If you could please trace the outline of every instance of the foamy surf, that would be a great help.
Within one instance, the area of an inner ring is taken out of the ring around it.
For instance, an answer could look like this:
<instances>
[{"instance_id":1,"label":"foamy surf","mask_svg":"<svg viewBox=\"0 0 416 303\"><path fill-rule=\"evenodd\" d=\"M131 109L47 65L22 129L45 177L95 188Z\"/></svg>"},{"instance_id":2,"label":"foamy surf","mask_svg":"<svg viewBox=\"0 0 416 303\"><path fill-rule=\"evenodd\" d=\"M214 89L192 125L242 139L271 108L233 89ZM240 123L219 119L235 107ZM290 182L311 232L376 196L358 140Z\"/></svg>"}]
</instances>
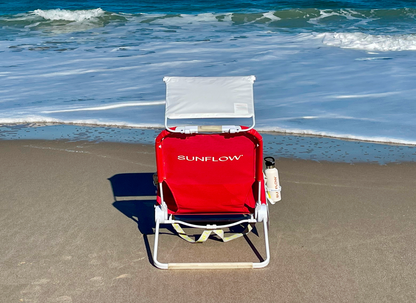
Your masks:
<instances>
[{"instance_id":1,"label":"foamy surf","mask_svg":"<svg viewBox=\"0 0 416 303\"><path fill-rule=\"evenodd\" d=\"M55 9L47 10L37 9L32 13L34 14L48 20L61 20L68 21L81 22L87 20L89 20L103 16L106 12L100 8L95 9L87 10L75 10Z\"/></svg>"},{"instance_id":2,"label":"foamy surf","mask_svg":"<svg viewBox=\"0 0 416 303\"><path fill-rule=\"evenodd\" d=\"M164 105L166 101L155 101L153 102L138 102L120 103L102 106L91 107L79 108L68 109L54 110L47 110L40 112L45 114L56 113L74 112L83 111L98 111L114 109L130 107L151 106L160 105Z\"/></svg>"},{"instance_id":3,"label":"foamy surf","mask_svg":"<svg viewBox=\"0 0 416 303\"><path fill-rule=\"evenodd\" d=\"M1 10L5 4L0 2L0 79L0 123L82 123L104 125L120 125L125 127L163 125L164 110L163 101L165 94L164 76L237 76L253 74L258 78L254 85L257 128L261 130L279 130L283 132L406 144L415 143L416 111L414 80L415 75L414 36L415 8L373 7L367 3L361 4L362 9L346 7L335 0L331 9L320 6L312 9L310 1L293 8L291 2L283 7L260 0L236 4L239 0L206 3L202 6L182 5L184 1L166 2L123 2L99 3L94 0L81 4L69 0L59 9L52 4L36 7L36 3L17 7L24 7L24 11ZM251 3L256 7L247 8Z\"/></svg>"},{"instance_id":4,"label":"foamy surf","mask_svg":"<svg viewBox=\"0 0 416 303\"><path fill-rule=\"evenodd\" d=\"M90 120L71 120L69 121L37 116L35 117L29 117L25 119L0 119L0 129L5 126L39 127L55 125L65 127L65 125L70 126L79 125L77 126L94 127L137 129L139 130L154 129L159 130L164 129L164 125L156 123L152 124L142 124L138 123L134 124L130 124L120 121L106 122L92 119ZM351 134L342 134L301 129L288 129L264 127L255 127L262 134L278 135L297 136L313 137L332 138L340 140L366 142L380 144L416 146L416 140L408 140L377 136L359 136ZM8 135L2 135L6 137Z\"/></svg>"},{"instance_id":5,"label":"foamy surf","mask_svg":"<svg viewBox=\"0 0 416 303\"><path fill-rule=\"evenodd\" d=\"M342 140L347 140L356 141L377 143L382 144L403 145L416 146L416 140L410 140L393 138L378 136L362 136L351 134L346 133L342 134L330 132L315 131L311 130L299 129L289 129L277 128L261 127L256 128L259 132L274 133L298 136L298 135L305 136L319 137L330 138L334 138Z\"/></svg>"},{"instance_id":6,"label":"foamy surf","mask_svg":"<svg viewBox=\"0 0 416 303\"><path fill-rule=\"evenodd\" d=\"M400 35L375 35L362 33L356 32L358 33L324 33L315 35L317 38L322 39L322 43L329 46L333 46L343 48L370 51L379 51L383 52L390 51L412 51L416 50L416 35L412 34Z\"/></svg>"}]
</instances>

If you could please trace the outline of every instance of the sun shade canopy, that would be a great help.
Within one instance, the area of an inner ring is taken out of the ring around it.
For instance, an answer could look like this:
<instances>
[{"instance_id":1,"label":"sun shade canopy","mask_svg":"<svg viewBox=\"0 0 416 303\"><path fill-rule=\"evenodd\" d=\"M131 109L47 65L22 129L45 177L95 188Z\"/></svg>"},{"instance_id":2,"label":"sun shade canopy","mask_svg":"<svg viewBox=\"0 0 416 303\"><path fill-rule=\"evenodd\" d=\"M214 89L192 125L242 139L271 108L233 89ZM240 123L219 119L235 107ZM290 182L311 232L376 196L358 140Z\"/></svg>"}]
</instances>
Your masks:
<instances>
[{"instance_id":1,"label":"sun shade canopy","mask_svg":"<svg viewBox=\"0 0 416 303\"><path fill-rule=\"evenodd\" d=\"M228 118L252 118L254 127L254 113L253 90L254 76L243 76L241 77L165 77L164 80L166 84L166 108L165 117L166 127L168 119L197 119Z\"/></svg>"}]
</instances>

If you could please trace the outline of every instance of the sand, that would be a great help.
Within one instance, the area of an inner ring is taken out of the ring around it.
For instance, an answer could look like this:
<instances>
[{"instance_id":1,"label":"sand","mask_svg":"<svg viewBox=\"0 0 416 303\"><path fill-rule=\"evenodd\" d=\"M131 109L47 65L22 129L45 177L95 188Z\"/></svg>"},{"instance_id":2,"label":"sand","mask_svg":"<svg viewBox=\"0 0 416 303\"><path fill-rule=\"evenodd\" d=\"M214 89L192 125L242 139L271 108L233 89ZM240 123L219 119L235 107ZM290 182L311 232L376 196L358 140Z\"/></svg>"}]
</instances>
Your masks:
<instances>
[{"instance_id":1,"label":"sand","mask_svg":"<svg viewBox=\"0 0 416 303\"><path fill-rule=\"evenodd\" d=\"M1 158L0 163L0 294L0 302L165 302L169 300L180 302L414 302L416 298L416 165L412 163L382 165L374 164L352 164L283 159L277 162L281 180L283 201L270 207L270 233L271 261L269 266L260 270L163 271L155 268L151 263L153 247L153 194L151 176L155 169L153 146L132 144L26 140L0 141ZM235 260L258 261L258 254L264 256L263 239L255 234L227 243L210 240L203 244L188 244L164 227L159 252L161 261L230 261ZM260 226L257 232L262 235Z\"/></svg>"}]
</instances>

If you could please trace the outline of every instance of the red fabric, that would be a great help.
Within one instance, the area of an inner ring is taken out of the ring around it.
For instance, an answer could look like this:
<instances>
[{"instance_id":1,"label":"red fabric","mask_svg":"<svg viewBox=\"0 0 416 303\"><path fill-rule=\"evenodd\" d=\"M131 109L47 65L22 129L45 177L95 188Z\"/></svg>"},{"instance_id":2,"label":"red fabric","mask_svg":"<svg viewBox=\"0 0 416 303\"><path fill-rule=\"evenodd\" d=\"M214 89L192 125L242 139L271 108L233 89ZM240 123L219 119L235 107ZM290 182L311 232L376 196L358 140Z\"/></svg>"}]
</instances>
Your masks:
<instances>
[{"instance_id":1,"label":"red fabric","mask_svg":"<svg viewBox=\"0 0 416 303\"><path fill-rule=\"evenodd\" d=\"M172 133L163 131L156 141L157 159L159 182L163 182L163 188L164 198L168 206L170 213L179 214L204 213L252 213L257 199L257 186L256 175L258 178L258 157L257 153L262 150L258 138L247 132L235 134L198 134L188 135Z\"/></svg>"}]
</instances>

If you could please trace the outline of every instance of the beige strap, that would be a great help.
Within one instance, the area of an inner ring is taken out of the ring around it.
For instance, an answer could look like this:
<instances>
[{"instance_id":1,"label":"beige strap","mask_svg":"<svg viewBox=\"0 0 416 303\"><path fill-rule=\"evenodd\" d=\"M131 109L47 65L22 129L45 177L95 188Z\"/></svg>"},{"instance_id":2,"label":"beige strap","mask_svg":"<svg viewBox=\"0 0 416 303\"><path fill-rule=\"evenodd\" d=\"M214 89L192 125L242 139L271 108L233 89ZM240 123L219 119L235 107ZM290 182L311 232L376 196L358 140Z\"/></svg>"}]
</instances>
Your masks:
<instances>
[{"instance_id":1,"label":"beige strap","mask_svg":"<svg viewBox=\"0 0 416 303\"><path fill-rule=\"evenodd\" d=\"M206 241L213 231L223 242L227 242L238 238L243 236L248 233L253 229L253 224L248 224L247 228L241 233L237 233L227 237L225 237L224 232L224 231L220 229L216 230L204 230L204 231L201 235L196 241L192 239L187 235L179 224L176 223L172 224L172 225L175 230L181 238L191 243L202 243Z\"/></svg>"}]
</instances>

